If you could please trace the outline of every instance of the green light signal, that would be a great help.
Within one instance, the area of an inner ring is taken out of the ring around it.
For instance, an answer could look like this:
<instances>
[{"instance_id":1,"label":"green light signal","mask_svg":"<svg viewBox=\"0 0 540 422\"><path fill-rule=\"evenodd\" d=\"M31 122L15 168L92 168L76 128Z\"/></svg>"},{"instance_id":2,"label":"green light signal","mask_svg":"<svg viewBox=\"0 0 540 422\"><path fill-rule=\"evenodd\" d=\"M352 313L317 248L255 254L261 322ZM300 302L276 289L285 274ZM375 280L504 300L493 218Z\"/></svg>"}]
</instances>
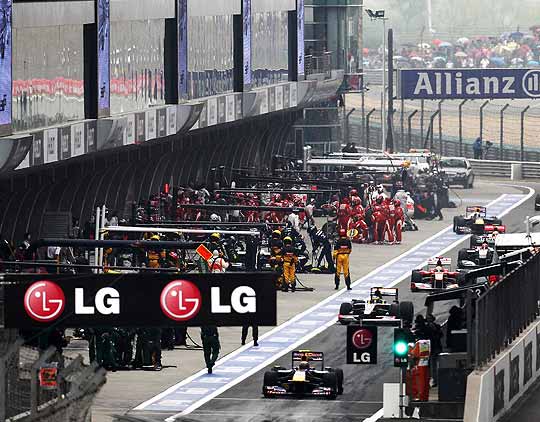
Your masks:
<instances>
[{"instance_id":1,"label":"green light signal","mask_svg":"<svg viewBox=\"0 0 540 422\"><path fill-rule=\"evenodd\" d=\"M400 356L404 356L406 355L408 350L408 346L406 342L402 341L398 341L398 342L394 344L394 351L396 355Z\"/></svg>"}]
</instances>

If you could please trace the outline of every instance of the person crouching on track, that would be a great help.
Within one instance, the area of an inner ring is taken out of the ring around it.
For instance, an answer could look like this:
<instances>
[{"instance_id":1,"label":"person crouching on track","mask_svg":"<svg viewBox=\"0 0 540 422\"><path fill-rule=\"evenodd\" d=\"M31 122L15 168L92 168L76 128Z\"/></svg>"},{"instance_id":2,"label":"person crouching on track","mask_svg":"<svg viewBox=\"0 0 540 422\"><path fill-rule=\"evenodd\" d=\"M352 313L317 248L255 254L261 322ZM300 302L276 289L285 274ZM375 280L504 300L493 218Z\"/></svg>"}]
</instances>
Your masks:
<instances>
[{"instance_id":1,"label":"person crouching on track","mask_svg":"<svg viewBox=\"0 0 540 422\"><path fill-rule=\"evenodd\" d=\"M336 241L334 245L334 251L333 253L336 264L335 283L335 289L338 290L339 289L341 273L343 273L345 280L347 290L351 290L351 282L350 277L349 262L350 254L352 250L352 245L351 241L347 238L347 234L346 230L340 229L339 232L339 237Z\"/></svg>"},{"instance_id":2,"label":"person crouching on track","mask_svg":"<svg viewBox=\"0 0 540 422\"><path fill-rule=\"evenodd\" d=\"M292 238L287 236L283 240L283 245L284 245L282 253L283 265L283 272L284 282L282 287L283 291L288 291L289 286L293 292L295 291L296 281L296 267L298 263L298 258L297 253L293 245Z\"/></svg>"}]
</instances>

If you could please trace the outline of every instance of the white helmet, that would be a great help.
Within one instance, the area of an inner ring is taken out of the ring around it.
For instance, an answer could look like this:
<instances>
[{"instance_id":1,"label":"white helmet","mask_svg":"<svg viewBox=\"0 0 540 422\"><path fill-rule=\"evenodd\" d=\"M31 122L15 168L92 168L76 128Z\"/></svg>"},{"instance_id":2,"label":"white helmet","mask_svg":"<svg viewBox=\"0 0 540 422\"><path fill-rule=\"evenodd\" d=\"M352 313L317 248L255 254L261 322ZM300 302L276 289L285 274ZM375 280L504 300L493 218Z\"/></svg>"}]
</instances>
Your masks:
<instances>
[{"instance_id":1,"label":"white helmet","mask_svg":"<svg viewBox=\"0 0 540 422\"><path fill-rule=\"evenodd\" d=\"M220 221L220 217L217 214L213 213L210 217L210 221L214 222L218 222Z\"/></svg>"}]
</instances>

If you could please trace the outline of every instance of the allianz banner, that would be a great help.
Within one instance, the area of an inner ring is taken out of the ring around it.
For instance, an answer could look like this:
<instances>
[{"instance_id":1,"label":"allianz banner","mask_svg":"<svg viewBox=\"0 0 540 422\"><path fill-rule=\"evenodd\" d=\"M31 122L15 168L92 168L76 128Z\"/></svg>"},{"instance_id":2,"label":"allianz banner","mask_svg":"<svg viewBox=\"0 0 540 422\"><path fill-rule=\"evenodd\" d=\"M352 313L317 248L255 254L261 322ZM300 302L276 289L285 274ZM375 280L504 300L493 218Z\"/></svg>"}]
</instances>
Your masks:
<instances>
[{"instance_id":1,"label":"allianz banner","mask_svg":"<svg viewBox=\"0 0 540 422\"><path fill-rule=\"evenodd\" d=\"M142 273L138 274L90 274L70 275L38 274L32 275L4 274L0 283L5 293L4 320L6 328L83 327L111 326L116 327L129 326L134 327L155 326L162 327L182 325L187 326L213 325L220 326L236 326L249 325L276 326L276 273L264 273L172 274Z\"/></svg>"},{"instance_id":2,"label":"allianz banner","mask_svg":"<svg viewBox=\"0 0 540 422\"><path fill-rule=\"evenodd\" d=\"M427 100L454 99L531 99L540 97L540 69L489 69L405 69L399 71L398 84L398 96L403 99L423 99Z\"/></svg>"}]
</instances>

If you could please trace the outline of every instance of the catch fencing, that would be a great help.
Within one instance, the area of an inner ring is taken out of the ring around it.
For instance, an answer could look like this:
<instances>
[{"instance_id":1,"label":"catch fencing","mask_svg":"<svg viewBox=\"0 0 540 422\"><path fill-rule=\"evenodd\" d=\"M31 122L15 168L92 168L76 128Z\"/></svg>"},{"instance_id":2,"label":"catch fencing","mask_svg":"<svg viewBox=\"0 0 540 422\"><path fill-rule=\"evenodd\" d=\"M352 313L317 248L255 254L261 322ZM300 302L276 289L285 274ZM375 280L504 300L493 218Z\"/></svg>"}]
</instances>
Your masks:
<instances>
[{"instance_id":1,"label":"catch fencing","mask_svg":"<svg viewBox=\"0 0 540 422\"><path fill-rule=\"evenodd\" d=\"M55 346L44 350L25 345L17 330L3 328L4 302L4 289L0 287L0 421L19 422L91 422L91 406L97 393L106 380L106 371L94 364L88 365L84 364L81 355L73 358L59 354ZM48 379L43 378L48 373L52 373L56 375Z\"/></svg>"},{"instance_id":2,"label":"catch fencing","mask_svg":"<svg viewBox=\"0 0 540 422\"><path fill-rule=\"evenodd\" d=\"M477 368L482 367L516 339L540 314L539 310L540 292L540 254L536 254L522 265L510 273L494 286L476 300L473 325L472 343L469 348L472 360Z\"/></svg>"},{"instance_id":3,"label":"catch fencing","mask_svg":"<svg viewBox=\"0 0 540 422\"><path fill-rule=\"evenodd\" d=\"M18 339L5 348L0 358L0 421L19 422L33 421L48 422L91 422L91 406L95 396L105 381L105 370L94 365L84 365L81 356L74 359L69 359L59 355L55 347L51 347L44 351L31 347L23 346L23 339ZM47 386L43 376L49 371L53 371L56 375L52 384Z\"/></svg>"},{"instance_id":4,"label":"catch fencing","mask_svg":"<svg viewBox=\"0 0 540 422\"><path fill-rule=\"evenodd\" d=\"M528 100L514 100L510 102L499 100L484 101L474 100L413 101L395 100L393 118L394 151L406 151L411 148L427 148L447 156L457 156L474 157L473 142L479 137L483 140L484 150L483 158L491 160L540 161L540 102ZM350 141L364 147L380 148L382 144L382 114L381 87L370 84L368 93L347 95L346 104L349 110L355 109L348 118ZM377 80L373 75L372 80Z\"/></svg>"}]
</instances>

